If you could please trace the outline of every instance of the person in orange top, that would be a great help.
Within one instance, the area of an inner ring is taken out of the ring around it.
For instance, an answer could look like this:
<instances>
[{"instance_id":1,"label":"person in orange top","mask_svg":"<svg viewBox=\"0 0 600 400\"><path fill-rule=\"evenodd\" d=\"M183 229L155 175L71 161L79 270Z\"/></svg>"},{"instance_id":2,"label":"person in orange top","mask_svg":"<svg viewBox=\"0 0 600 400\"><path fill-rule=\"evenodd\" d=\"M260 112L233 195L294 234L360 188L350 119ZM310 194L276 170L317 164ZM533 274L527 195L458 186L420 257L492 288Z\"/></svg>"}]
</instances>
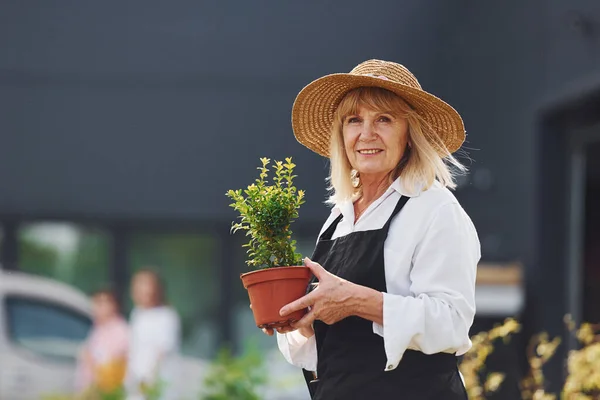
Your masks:
<instances>
[{"instance_id":1,"label":"person in orange top","mask_svg":"<svg viewBox=\"0 0 600 400\"><path fill-rule=\"evenodd\" d=\"M127 322L121 314L117 297L112 290L104 289L94 293L92 297L94 325L86 342L81 352L78 367L77 387L78 391L84 391L95 388L103 392L111 392L121 387L125 376L129 346L129 328Z\"/></svg>"}]
</instances>

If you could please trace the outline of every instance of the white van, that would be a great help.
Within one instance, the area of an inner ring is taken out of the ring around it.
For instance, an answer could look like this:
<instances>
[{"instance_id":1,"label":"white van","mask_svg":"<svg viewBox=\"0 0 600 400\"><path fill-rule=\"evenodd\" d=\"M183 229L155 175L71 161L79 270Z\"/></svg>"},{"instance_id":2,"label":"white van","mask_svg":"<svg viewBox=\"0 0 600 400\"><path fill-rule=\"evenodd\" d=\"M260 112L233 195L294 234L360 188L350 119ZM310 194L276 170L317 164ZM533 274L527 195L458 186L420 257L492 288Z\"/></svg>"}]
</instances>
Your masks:
<instances>
[{"instance_id":1,"label":"white van","mask_svg":"<svg viewBox=\"0 0 600 400\"><path fill-rule=\"evenodd\" d=\"M39 400L48 396L74 394L75 384L76 357L92 326L91 309L91 300L82 292L73 287L54 280L20 272L5 271L0 268L0 400ZM181 357L181 392L190 398L196 398L201 389L203 377L207 370L208 362L190 357Z\"/></svg>"},{"instance_id":2,"label":"white van","mask_svg":"<svg viewBox=\"0 0 600 400\"><path fill-rule=\"evenodd\" d=\"M90 301L84 294L69 286L52 280L17 272L4 271L0 269L0 399L13 400L31 400L54 394L73 393L76 356L92 325Z\"/></svg>"}]
</instances>

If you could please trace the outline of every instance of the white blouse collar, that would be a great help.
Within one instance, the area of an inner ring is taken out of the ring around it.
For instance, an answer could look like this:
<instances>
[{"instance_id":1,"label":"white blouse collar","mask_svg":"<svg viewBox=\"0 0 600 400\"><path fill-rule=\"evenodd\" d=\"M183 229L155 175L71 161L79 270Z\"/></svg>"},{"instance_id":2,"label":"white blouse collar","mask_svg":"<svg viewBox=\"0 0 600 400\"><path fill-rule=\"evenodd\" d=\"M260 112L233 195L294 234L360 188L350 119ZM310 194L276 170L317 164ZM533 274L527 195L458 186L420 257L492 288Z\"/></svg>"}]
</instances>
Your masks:
<instances>
[{"instance_id":1,"label":"white blouse collar","mask_svg":"<svg viewBox=\"0 0 600 400\"><path fill-rule=\"evenodd\" d=\"M375 206L394 192L398 192L400 195L408 197L418 197L422 193L424 185L423 183L416 184L412 191L404 185L400 177L394 180L383 195L372 204ZM332 214L338 215L341 213L347 218L354 215L353 203L351 200L347 200L335 205L332 209ZM436 180L432 186L440 185Z\"/></svg>"}]
</instances>

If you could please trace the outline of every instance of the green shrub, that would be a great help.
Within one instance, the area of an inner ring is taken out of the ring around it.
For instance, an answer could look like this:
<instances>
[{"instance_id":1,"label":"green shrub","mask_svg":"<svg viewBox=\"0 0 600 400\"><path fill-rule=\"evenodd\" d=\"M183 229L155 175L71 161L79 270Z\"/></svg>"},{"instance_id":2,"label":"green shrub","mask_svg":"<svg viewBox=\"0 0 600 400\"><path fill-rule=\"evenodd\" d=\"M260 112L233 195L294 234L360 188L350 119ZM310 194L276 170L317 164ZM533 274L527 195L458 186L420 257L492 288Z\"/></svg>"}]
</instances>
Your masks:
<instances>
[{"instance_id":1,"label":"green shrub","mask_svg":"<svg viewBox=\"0 0 600 400\"><path fill-rule=\"evenodd\" d=\"M204 381L204 389L205 393L201 396L201 400L261 400L259 393L260 388L267 384L267 374L263 357L261 353L256 346L249 346L241 356L235 357L232 353L229 348L223 348L219 353L212 365Z\"/></svg>"},{"instance_id":2,"label":"green shrub","mask_svg":"<svg viewBox=\"0 0 600 400\"><path fill-rule=\"evenodd\" d=\"M298 217L298 209L304 202L304 191L298 189L293 185L295 165L290 158L285 158L285 163L281 161L275 161L275 173L272 179L272 184L267 183L269 158L260 158L262 166L257 168L260 172L259 177L247 189L229 190L225 195L234 201L229 205L240 213L240 222L232 224L232 231L245 230L250 239L244 246L248 248L247 252L249 257L246 263L254 269L300 265L302 264L302 256L296 252L296 242L292 238L292 232L290 226Z\"/></svg>"}]
</instances>

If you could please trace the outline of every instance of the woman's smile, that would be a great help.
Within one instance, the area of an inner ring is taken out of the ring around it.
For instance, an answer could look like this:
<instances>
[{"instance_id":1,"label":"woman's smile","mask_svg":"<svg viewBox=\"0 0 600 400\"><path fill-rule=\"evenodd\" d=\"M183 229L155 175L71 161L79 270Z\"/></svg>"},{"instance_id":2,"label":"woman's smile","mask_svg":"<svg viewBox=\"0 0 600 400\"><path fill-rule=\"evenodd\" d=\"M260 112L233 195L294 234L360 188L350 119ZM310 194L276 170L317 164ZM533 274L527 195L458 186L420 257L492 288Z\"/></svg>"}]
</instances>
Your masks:
<instances>
[{"instance_id":1,"label":"woman's smile","mask_svg":"<svg viewBox=\"0 0 600 400\"><path fill-rule=\"evenodd\" d=\"M357 150L357 151L360 155L367 156L371 156L378 155L384 151L381 149L359 149L361 150Z\"/></svg>"}]
</instances>

